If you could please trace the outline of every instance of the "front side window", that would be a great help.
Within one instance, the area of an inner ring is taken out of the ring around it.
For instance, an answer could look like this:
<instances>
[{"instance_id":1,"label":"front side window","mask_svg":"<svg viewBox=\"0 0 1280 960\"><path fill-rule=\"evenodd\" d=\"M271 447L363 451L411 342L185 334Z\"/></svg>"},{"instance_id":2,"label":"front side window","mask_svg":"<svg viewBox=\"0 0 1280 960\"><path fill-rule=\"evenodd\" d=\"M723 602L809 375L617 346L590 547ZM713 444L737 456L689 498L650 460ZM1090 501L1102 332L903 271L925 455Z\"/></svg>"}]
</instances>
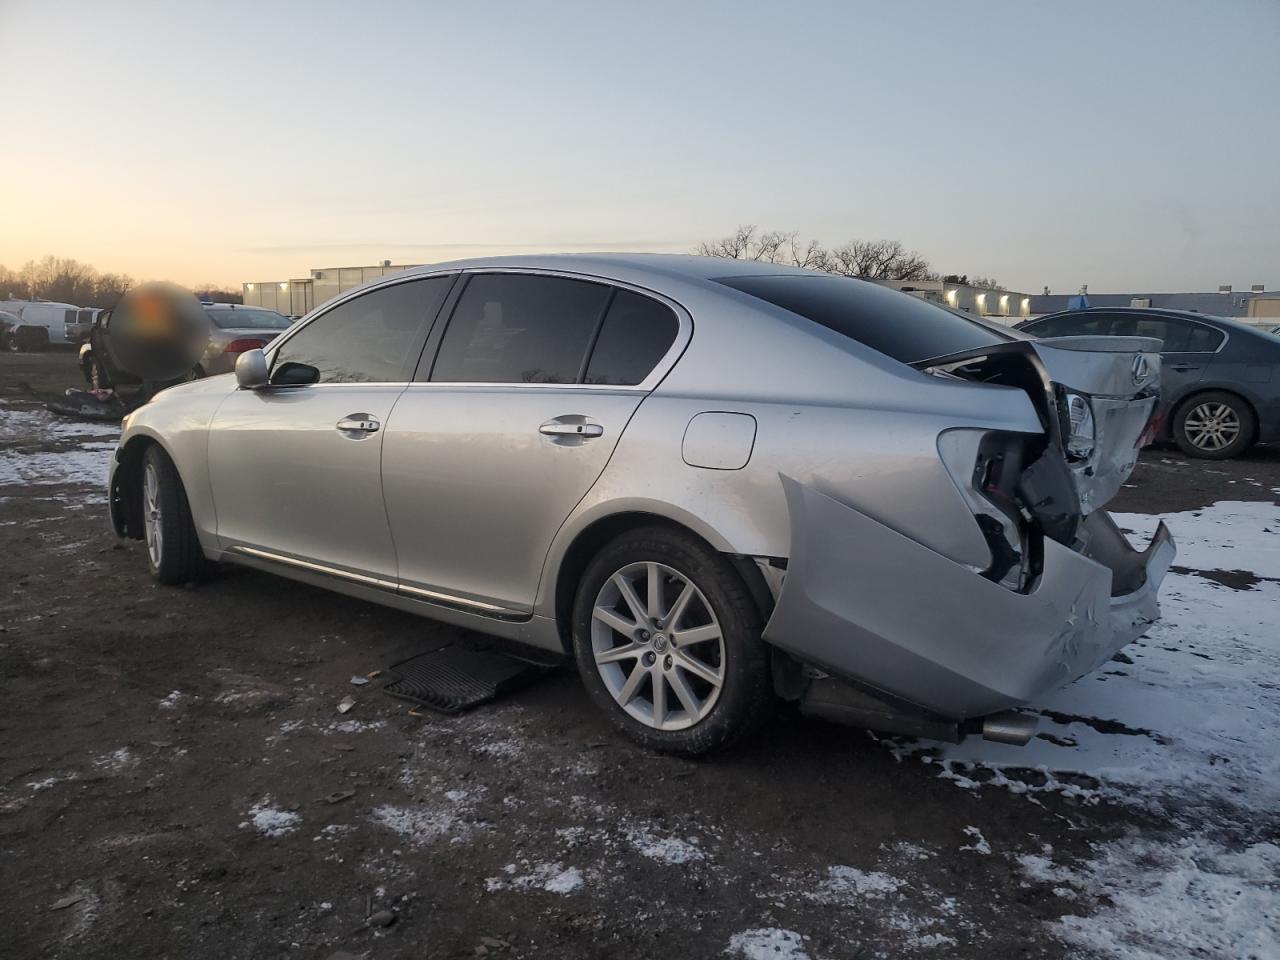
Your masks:
<instances>
[{"instance_id":1,"label":"front side window","mask_svg":"<svg viewBox=\"0 0 1280 960\"><path fill-rule=\"evenodd\" d=\"M432 320L442 304L453 281L453 276L439 276L401 283L376 289L344 302L320 315L283 343L274 356L273 368L277 369L286 363L307 365L319 370L319 383L366 382L404 382L415 359L413 348L425 326Z\"/></svg>"},{"instance_id":2,"label":"front side window","mask_svg":"<svg viewBox=\"0 0 1280 960\"><path fill-rule=\"evenodd\" d=\"M589 361L585 378L585 383L607 385L638 385L644 380L669 349L678 331L678 319L670 308L648 297L626 290L619 290L610 305Z\"/></svg>"},{"instance_id":3,"label":"front side window","mask_svg":"<svg viewBox=\"0 0 1280 960\"><path fill-rule=\"evenodd\" d=\"M442 340L429 380L436 382L511 383L577 383L590 343L613 290L601 284L558 277L517 274L479 274L470 278L456 306Z\"/></svg>"}]
</instances>

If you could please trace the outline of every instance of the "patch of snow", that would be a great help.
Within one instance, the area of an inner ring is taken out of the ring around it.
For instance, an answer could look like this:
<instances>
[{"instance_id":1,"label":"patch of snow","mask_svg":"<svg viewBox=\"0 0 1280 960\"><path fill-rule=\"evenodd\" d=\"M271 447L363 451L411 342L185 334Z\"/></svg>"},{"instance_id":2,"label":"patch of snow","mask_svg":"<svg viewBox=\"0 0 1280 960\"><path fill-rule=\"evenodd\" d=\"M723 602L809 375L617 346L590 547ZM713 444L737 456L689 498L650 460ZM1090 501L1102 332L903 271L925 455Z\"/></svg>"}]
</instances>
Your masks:
<instances>
[{"instance_id":1,"label":"patch of snow","mask_svg":"<svg viewBox=\"0 0 1280 960\"><path fill-rule=\"evenodd\" d=\"M323 732L329 734L350 734L367 732L384 728L386 724L386 720L359 720L352 719L330 723Z\"/></svg>"},{"instance_id":2,"label":"patch of snow","mask_svg":"<svg viewBox=\"0 0 1280 960\"><path fill-rule=\"evenodd\" d=\"M478 753L497 759L513 759L524 752L524 744L516 739L502 739L478 744L475 748Z\"/></svg>"},{"instance_id":3,"label":"patch of snow","mask_svg":"<svg viewBox=\"0 0 1280 960\"><path fill-rule=\"evenodd\" d=\"M486 889L489 893L504 890L516 890L539 889L563 895L571 894L583 886L584 880L581 870L575 867L565 868L562 863L548 863L526 864L524 873L520 873L521 867L513 863L503 867L507 877L492 877L486 879Z\"/></svg>"},{"instance_id":4,"label":"patch of snow","mask_svg":"<svg viewBox=\"0 0 1280 960\"><path fill-rule=\"evenodd\" d=\"M269 795L250 808L249 813L250 821L265 837L278 838L296 830L302 819L296 812L286 810L273 806Z\"/></svg>"},{"instance_id":5,"label":"patch of snow","mask_svg":"<svg viewBox=\"0 0 1280 960\"><path fill-rule=\"evenodd\" d=\"M171 710L175 709L179 706L183 696L181 692L177 690L172 690L167 696L160 700L158 705L160 709Z\"/></svg>"},{"instance_id":6,"label":"patch of snow","mask_svg":"<svg viewBox=\"0 0 1280 960\"><path fill-rule=\"evenodd\" d=\"M60 452L39 451L27 452L17 449L0 451L0 484L42 485L80 483L106 487L110 461L116 445L91 443L76 449Z\"/></svg>"},{"instance_id":7,"label":"patch of snow","mask_svg":"<svg viewBox=\"0 0 1280 960\"><path fill-rule=\"evenodd\" d=\"M96 757L93 761L94 766L114 772L123 769L136 763L137 759L127 747L121 747L114 751Z\"/></svg>"},{"instance_id":8,"label":"patch of snow","mask_svg":"<svg viewBox=\"0 0 1280 960\"><path fill-rule=\"evenodd\" d=\"M805 895L816 902L831 904L847 904L862 899L880 899L904 886L905 881L891 875L876 871L864 871L848 866L837 865L829 868L827 876L816 889Z\"/></svg>"},{"instance_id":9,"label":"patch of snow","mask_svg":"<svg viewBox=\"0 0 1280 960\"><path fill-rule=\"evenodd\" d=\"M469 827L462 817L466 802L471 797L467 791L453 790L445 794L448 806L399 806L388 804L375 808L372 812L373 821L401 835L415 845L425 844L450 835L453 841L458 841L469 831Z\"/></svg>"},{"instance_id":10,"label":"patch of snow","mask_svg":"<svg viewBox=\"0 0 1280 960\"><path fill-rule=\"evenodd\" d=\"M1033 880L1063 883L1089 911L1084 915L1066 915L1050 925L1056 934L1070 944L1105 956L1135 960L1164 960L1175 957L1220 958L1259 958L1280 956L1280 846L1262 842L1233 852L1203 838L1189 837L1167 844L1136 837L1101 846L1098 858L1076 868L1046 867L1041 858L1020 858L1024 870Z\"/></svg>"},{"instance_id":11,"label":"patch of snow","mask_svg":"<svg viewBox=\"0 0 1280 960\"><path fill-rule=\"evenodd\" d=\"M993 850L979 828L972 826L966 826L963 831L975 842L963 845L958 849L963 850L972 850L979 854L990 855Z\"/></svg>"},{"instance_id":12,"label":"patch of snow","mask_svg":"<svg viewBox=\"0 0 1280 960\"><path fill-rule=\"evenodd\" d=\"M637 852L646 857L667 864L678 865L704 860L706 855L692 840L686 840L671 836L661 836L649 827L635 827L627 829L626 836L628 841Z\"/></svg>"},{"instance_id":13,"label":"patch of snow","mask_svg":"<svg viewBox=\"0 0 1280 960\"><path fill-rule=\"evenodd\" d=\"M723 952L741 956L748 960L809 960L809 956L804 947L801 935L793 931L779 928L757 928L735 934L731 937L727 949Z\"/></svg>"}]
</instances>

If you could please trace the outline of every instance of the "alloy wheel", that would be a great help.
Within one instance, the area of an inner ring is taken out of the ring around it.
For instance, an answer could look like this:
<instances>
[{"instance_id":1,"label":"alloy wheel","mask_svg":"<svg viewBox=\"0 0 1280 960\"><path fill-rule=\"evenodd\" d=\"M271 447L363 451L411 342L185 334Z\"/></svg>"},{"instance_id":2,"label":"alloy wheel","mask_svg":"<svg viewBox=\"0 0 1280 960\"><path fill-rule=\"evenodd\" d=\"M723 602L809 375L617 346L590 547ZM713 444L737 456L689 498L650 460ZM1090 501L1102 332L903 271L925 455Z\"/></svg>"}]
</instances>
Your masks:
<instances>
[{"instance_id":1,"label":"alloy wheel","mask_svg":"<svg viewBox=\"0 0 1280 960\"><path fill-rule=\"evenodd\" d=\"M163 544L162 517L158 473L154 464L148 461L144 473L144 494L143 513L145 539L152 566L160 568Z\"/></svg>"},{"instance_id":2,"label":"alloy wheel","mask_svg":"<svg viewBox=\"0 0 1280 960\"><path fill-rule=\"evenodd\" d=\"M1197 448L1209 452L1215 452L1223 449L1235 441L1241 432L1242 426L1238 413L1227 404L1215 400L1198 404L1185 418L1184 425L1186 436L1190 443Z\"/></svg>"},{"instance_id":3,"label":"alloy wheel","mask_svg":"<svg viewBox=\"0 0 1280 960\"><path fill-rule=\"evenodd\" d=\"M598 673L614 701L636 720L657 730L683 730L696 724L710 713L719 698L725 679L725 648L722 629L706 597L689 578L661 562L636 562L623 567L606 580L599 591L592 611L591 632L592 651Z\"/></svg>"}]
</instances>

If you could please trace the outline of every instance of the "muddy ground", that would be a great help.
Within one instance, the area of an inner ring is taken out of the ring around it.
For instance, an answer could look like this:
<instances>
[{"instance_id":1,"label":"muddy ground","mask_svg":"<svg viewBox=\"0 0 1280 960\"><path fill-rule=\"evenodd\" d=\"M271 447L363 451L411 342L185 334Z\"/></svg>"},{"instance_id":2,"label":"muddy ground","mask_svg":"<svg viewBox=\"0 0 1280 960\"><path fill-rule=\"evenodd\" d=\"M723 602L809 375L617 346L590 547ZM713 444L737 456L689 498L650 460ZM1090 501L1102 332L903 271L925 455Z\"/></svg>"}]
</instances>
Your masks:
<instances>
[{"instance_id":1,"label":"muddy ground","mask_svg":"<svg viewBox=\"0 0 1280 960\"><path fill-rule=\"evenodd\" d=\"M614 734L600 721L568 666L510 698L458 718L411 714L404 703L350 680L442 643L485 643L475 635L257 572L229 567L190 590L158 587L148 576L141 544L118 542L108 529L102 487L90 481L111 434L100 425L48 427L29 391L58 392L77 376L70 354L0 356L0 455L50 457L48 473L0 487L0 957L370 958L473 957L773 957L1060 957L1081 955L1055 935L1053 922L1110 906L1072 894L1047 870L1027 871L1028 856L1066 868L1093 855L1097 842L1137 835L1173 841L1184 828L1177 810L1158 812L1063 791L1027 795L999 787L967 790L873 736L783 712L750 743L695 763L652 755ZM1260 448L1246 460L1205 465L1165 448L1149 451L1113 508L1132 513L1182 512L1222 500L1275 500L1280 483L1280 450ZM335 709L349 695L357 704L345 715Z\"/></svg>"}]
</instances>

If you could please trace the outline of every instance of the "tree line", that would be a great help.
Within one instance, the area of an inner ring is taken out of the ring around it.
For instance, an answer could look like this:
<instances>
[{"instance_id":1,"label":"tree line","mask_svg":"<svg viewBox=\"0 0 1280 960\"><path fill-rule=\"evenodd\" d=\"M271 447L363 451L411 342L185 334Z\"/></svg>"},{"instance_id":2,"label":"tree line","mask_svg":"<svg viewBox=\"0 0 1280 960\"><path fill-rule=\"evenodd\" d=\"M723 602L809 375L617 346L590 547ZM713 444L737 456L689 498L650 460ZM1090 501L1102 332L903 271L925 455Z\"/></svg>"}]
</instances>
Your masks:
<instances>
[{"instance_id":1,"label":"tree line","mask_svg":"<svg viewBox=\"0 0 1280 960\"><path fill-rule=\"evenodd\" d=\"M72 304L83 307L111 308L125 292L137 284L129 275L99 271L91 265L69 258L48 255L38 260L31 260L15 271L0 264L0 299L25 300L39 299ZM213 284L201 284L193 291L198 297L216 302L239 303L243 300L240 292Z\"/></svg>"},{"instance_id":2,"label":"tree line","mask_svg":"<svg viewBox=\"0 0 1280 960\"><path fill-rule=\"evenodd\" d=\"M909 250L898 240L851 240L839 246L828 248L813 240L802 240L797 231L760 230L756 225L742 225L729 235L718 240L701 242L694 250L697 255L751 260L788 265L845 276L873 280L939 280L995 289L1006 289L992 278L950 274L944 276L934 271L928 261L916 251Z\"/></svg>"}]
</instances>

